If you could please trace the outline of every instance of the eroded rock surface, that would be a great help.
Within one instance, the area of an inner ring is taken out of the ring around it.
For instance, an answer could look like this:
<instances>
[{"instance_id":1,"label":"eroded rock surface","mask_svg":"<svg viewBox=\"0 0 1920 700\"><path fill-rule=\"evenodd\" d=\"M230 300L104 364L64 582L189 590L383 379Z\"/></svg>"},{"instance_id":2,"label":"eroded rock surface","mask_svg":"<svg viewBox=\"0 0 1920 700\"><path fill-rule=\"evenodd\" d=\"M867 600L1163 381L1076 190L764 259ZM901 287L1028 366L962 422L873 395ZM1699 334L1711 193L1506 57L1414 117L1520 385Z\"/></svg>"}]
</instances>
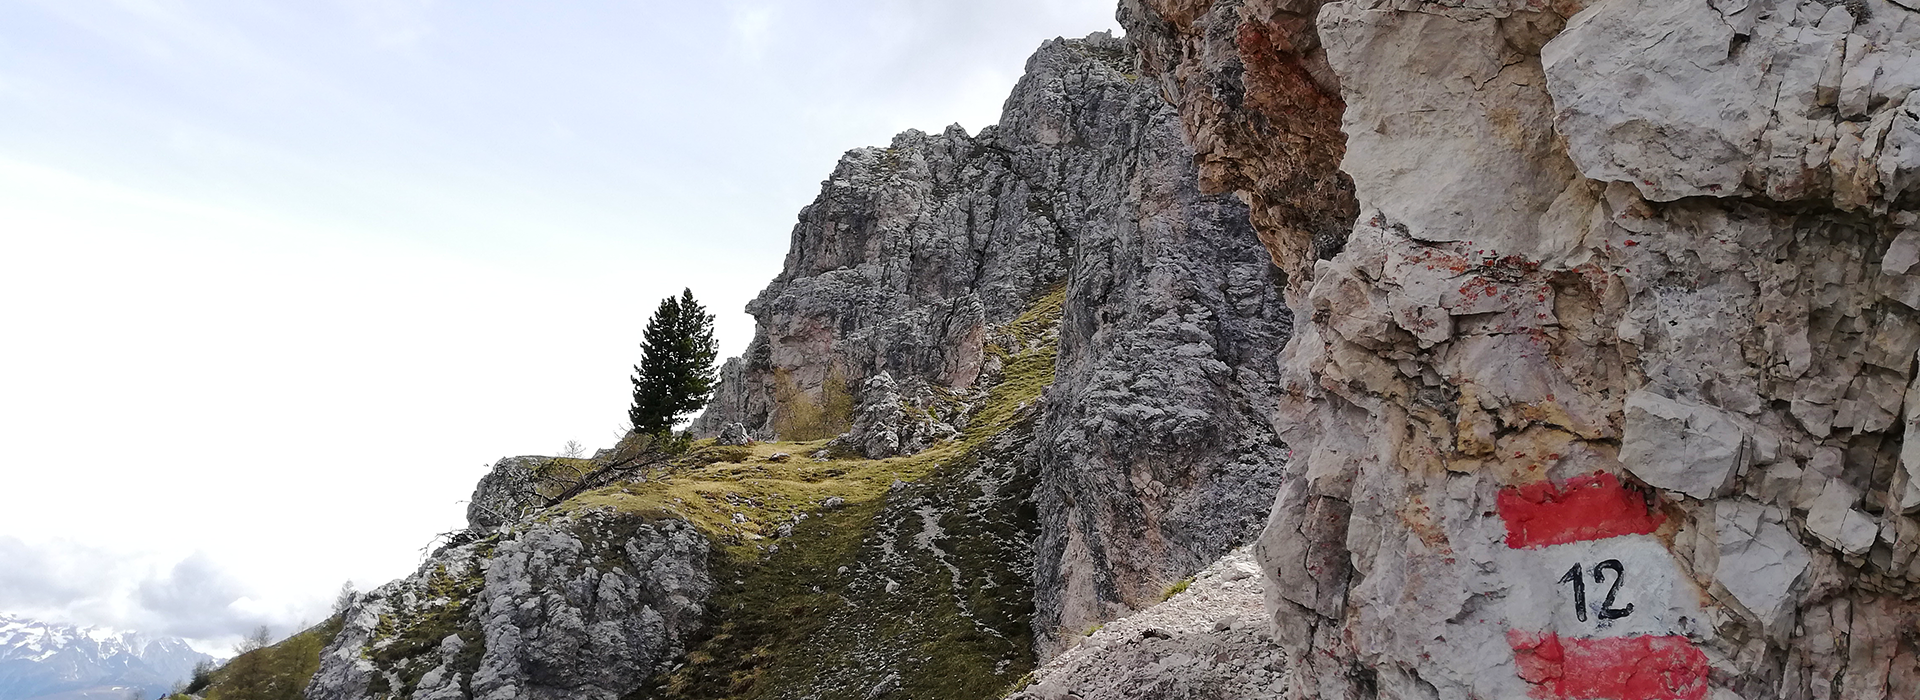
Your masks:
<instances>
[{"instance_id":1,"label":"eroded rock surface","mask_svg":"<svg viewBox=\"0 0 1920 700\"><path fill-rule=\"evenodd\" d=\"M411 576L385 585L358 599L346 615L344 628L322 654L320 667L305 695L316 700L353 700L382 697L446 700L596 698L618 700L683 654L687 639L700 628L713 583L707 570L708 539L683 520L655 520L609 511L582 511L521 524L496 536L441 550Z\"/></svg>"},{"instance_id":2,"label":"eroded rock surface","mask_svg":"<svg viewBox=\"0 0 1920 700\"><path fill-rule=\"evenodd\" d=\"M1314 262L1309 228L1253 218L1292 283L1289 301L1302 322L1287 353L1281 433L1298 455L1259 546L1279 641L1296 661L1293 697L1605 697L1584 649L1619 649L1626 668L1660 668L1659 691L1684 698L1906 698L1920 693L1920 534L1912 459L1902 459L1918 337L1910 273L1915 254L1906 126L1920 15L1890 2L1401 0L1212 3L1140 2L1130 34L1195 45L1317 11L1318 42L1296 42L1270 60L1311 67L1322 52L1332 74L1282 101L1337 84L1358 218L1337 254ZM1183 78L1234 75L1228 51L1163 51L1150 69L1174 87L1202 157L1238 173L1216 181L1255 202L1286 182L1239 164L1262 151L1231 128L1262 113L1251 106L1190 110L1196 94L1275 89ZM1611 498L1612 520L1575 527L1554 504Z\"/></svg>"},{"instance_id":3,"label":"eroded rock surface","mask_svg":"<svg viewBox=\"0 0 1920 700\"><path fill-rule=\"evenodd\" d=\"M1142 123L1126 147L1130 215L1080 233L1073 245L1059 358L1040 433L1042 468L1038 501L1043 529L1037 545L1036 629L1043 658L1058 648L1060 637L1157 602L1165 587L1246 541L1255 532L1285 468L1287 452L1270 421L1277 410L1278 354L1292 328L1283 293L1286 280L1255 241L1244 206L1229 196L1201 194L1190 148L1182 140L1177 113L1152 93L1139 90L1133 114Z\"/></svg>"},{"instance_id":4,"label":"eroded rock surface","mask_svg":"<svg viewBox=\"0 0 1920 700\"><path fill-rule=\"evenodd\" d=\"M555 458L539 456L520 456L501 459L481 478L468 502L467 515L469 527L479 532L490 533L523 517L528 513L548 505L548 499L541 497L539 471L553 462Z\"/></svg>"},{"instance_id":5,"label":"eroded rock surface","mask_svg":"<svg viewBox=\"0 0 1920 700\"><path fill-rule=\"evenodd\" d=\"M728 364L719 394L696 430L739 420L758 436L834 422L837 404L846 430L833 447L871 458L910 454L958 434L983 378L999 372L988 335L1044 294L1065 287L1058 362L1036 434L1040 536L1036 546L1034 627L1043 656L1056 649L1061 636L1156 602L1163 588L1251 538L1277 489L1288 451L1275 435L1277 356L1292 327L1283 292L1287 280L1257 241L1246 206L1229 194L1202 194L1201 165L1183 137L1181 113L1162 98L1162 85L1135 74L1136 60L1127 42L1103 35L1042 46L1008 101L1000 124L971 137L953 128L937 137L908 131L889 148L849 152L795 230L786 270L750 308L760 323L749 355ZM1339 214L1352 206L1310 192L1288 200L1297 209ZM1334 173L1322 184L1339 194L1345 182ZM1321 231L1344 229L1329 220L1311 224Z\"/></svg>"},{"instance_id":6,"label":"eroded rock surface","mask_svg":"<svg viewBox=\"0 0 1920 700\"><path fill-rule=\"evenodd\" d=\"M704 436L728 422L742 422L754 436L799 439L830 437L848 429L868 379L885 372L891 380L887 388L919 402L913 408L948 423L966 411L943 400L974 389L983 370L986 328L1009 321L1064 280L1067 248L1079 230L1103 223L1125 200L1117 165L1127 154L1112 146L1124 117L1108 101L1125 98L1125 42L1098 34L1083 41L1051 43L1034 56L1000 123L971 136L956 125L936 135L907 130L888 147L855 149L844 155L815 201L800 213L783 271L747 308L756 318L756 334L745 355L726 362L715 397L691 429ZM855 436L863 446L883 439Z\"/></svg>"},{"instance_id":7,"label":"eroded rock surface","mask_svg":"<svg viewBox=\"0 0 1920 700\"><path fill-rule=\"evenodd\" d=\"M1229 552L1184 583L1186 588L1164 601L1076 636L1067 650L1034 672L1030 685L1008 700L1133 700L1244 699L1282 697L1289 685L1288 665L1283 651L1272 643L1265 612L1259 568L1248 547Z\"/></svg>"}]
</instances>

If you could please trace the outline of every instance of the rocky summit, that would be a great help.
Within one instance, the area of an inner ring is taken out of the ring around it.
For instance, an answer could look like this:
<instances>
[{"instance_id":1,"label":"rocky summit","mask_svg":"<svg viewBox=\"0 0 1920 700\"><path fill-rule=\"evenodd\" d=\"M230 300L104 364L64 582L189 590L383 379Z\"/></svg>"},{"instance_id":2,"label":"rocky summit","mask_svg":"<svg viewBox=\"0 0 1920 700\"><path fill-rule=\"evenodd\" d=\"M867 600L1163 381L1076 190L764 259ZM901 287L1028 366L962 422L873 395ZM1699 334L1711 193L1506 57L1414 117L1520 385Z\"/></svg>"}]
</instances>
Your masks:
<instances>
[{"instance_id":1,"label":"rocky summit","mask_svg":"<svg viewBox=\"0 0 1920 700\"><path fill-rule=\"evenodd\" d=\"M1903 442L1920 413L1920 135L1920 3L1883 0L1122 0L1124 36L1049 41L1034 55L996 127L903 133L887 146L849 151L798 219L784 269L748 308L759 324L681 449L636 435L590 459L524 456L500 461L472 498L471 523L412 576L363 596L336 621L305 691L309 698L1143 698L1683 700L1899 700L1920 697L1920 448Z\"/></svg>"}]
</instances>

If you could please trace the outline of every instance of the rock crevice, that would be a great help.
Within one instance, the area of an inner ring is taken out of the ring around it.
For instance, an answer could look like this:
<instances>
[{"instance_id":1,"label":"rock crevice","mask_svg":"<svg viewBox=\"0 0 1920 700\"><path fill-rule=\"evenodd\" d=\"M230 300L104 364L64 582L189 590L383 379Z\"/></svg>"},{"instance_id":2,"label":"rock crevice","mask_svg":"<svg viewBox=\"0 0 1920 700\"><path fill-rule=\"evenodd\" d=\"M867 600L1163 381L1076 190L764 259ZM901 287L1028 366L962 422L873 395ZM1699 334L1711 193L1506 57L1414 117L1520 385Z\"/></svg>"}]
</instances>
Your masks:
<instances>
[{"instance_id":1,"label":"rock crevice","mask_svg":"<svg viewBox=\"0 0 1920 700\"><path fill-rule=\"evenodd\" d=\"M1294 697L1600 697L1615 692L1594 658L1667 659L1660 692L1686 698L1894 698L1920 693L1920 576L1911 461L1903 459L1917 320L1906 292L1914 215L1900 126L1912 83L1913 12L1889 2L1575 2L1357 0L1323 3L1145 3L1184 40L1232 35L1266 17L1317 6L1318 43L1295 43L1291 60L1305 64L1322 51L1341 95L1342 169L1352 179L1357 216L1337 254L1312 261L1306 229L1252 219L1291 279L1289 301L1300 323L1286 352L1278 427L1297 454L1259 545L1278 639L1294 661ZM1264 148L1245 139L1208 137L1255 113L1243 106L1187 123L1204 160L1234 163ZM1194 90L1235 91L1177 77L1232 74L1223 52L1168 52L1154 71ZM1613 503L1597 511L1509 508L1545 488L1561 503ZM1612 602L1574 597L1600 581L1621 581ZM1244 167L1243 195L1285 183Z\"/></svg>"}]
</instances>

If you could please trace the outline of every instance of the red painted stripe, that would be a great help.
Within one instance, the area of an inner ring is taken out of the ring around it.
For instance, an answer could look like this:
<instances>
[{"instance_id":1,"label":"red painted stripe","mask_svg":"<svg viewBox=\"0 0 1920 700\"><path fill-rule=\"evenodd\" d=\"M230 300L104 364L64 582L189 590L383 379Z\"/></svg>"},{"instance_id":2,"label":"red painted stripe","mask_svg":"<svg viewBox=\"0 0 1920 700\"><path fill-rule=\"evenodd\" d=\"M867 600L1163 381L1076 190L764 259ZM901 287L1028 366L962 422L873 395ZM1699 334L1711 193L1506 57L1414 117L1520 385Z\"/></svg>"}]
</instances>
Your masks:
<instances>
[{"instance_id":1,"label":"red painted stripe","mask_svg":"<svg viewBox=\"0 0 1920 700\"><path fill-rule=\"evenodd\" d=\"M1664 521L1664 515L1653 509L1644 494L1626 488L1611 474L1598 473L1569 480L1558 486L1550 482L1505 488L1497 495L1497 505L1507 528L1506 544L1512 548L1532 548L1626 535L1653 533Z\"/></svg>"},{"instance_id":2,"label":"red painted stripe","mask_svg":"<svg viewBox=\"0 0 1920 700\"><path fill-rule=\"evenodd\" d=\"M1707 695L1708 661L1704 653L1682 636L1648 636L1605 638L1564 638L1552 633L1536 635L1510 630L1508 635L1522 679L1532 686L1531 697L1547 700L1700 700Z\"/></svg>"}]
</instances>

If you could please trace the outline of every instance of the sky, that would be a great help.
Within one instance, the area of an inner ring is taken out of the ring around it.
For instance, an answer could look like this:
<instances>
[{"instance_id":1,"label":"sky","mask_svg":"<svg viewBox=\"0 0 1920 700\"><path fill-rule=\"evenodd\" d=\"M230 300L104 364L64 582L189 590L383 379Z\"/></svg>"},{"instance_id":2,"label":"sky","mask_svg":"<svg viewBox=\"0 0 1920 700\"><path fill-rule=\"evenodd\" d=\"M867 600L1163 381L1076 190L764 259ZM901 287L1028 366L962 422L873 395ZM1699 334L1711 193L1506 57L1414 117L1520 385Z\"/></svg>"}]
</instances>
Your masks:
<instances>
[{"instance_id":1,"label":"sky","mask_svg":"<svg viewBox=\"0 0 1920 700\"><path fill-rule=\"evenodd\" d=\"M555 3L427 0L0 0L0 612L186 638L217 652L262 623L281 636L322 618L345 580L366 590L414 570L437 535L464 525L464 500L489 465L502 456L558 453L570 439L594 450L618 439L644 320L660 299L687 287L715 313L723 354L738 354L753 331L743 307L781 267L791 226L844 150L885 143L899 130L991 125L1030 53L1045 39L1114 29L1114 0L579 0Z\"/></svg>"}]
</instances>

